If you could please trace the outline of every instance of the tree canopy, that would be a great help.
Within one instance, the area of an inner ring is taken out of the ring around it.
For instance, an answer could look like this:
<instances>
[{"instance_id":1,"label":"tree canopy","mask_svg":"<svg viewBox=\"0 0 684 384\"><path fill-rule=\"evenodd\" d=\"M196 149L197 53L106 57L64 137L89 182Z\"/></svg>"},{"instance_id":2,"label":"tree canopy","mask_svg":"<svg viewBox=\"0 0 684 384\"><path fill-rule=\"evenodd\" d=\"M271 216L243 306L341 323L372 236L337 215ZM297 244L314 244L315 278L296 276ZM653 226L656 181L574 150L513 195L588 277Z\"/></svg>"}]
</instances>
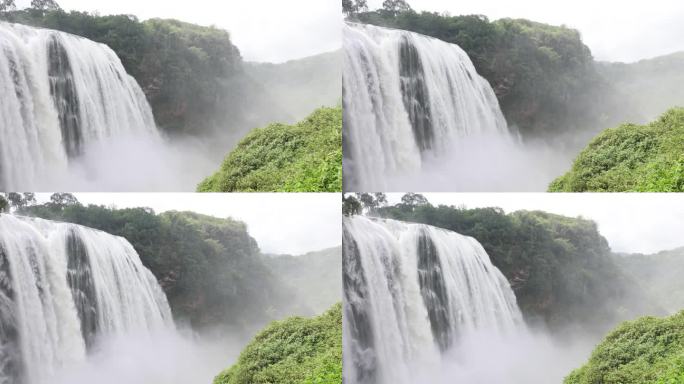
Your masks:
<instances>
[{"instance_id":1,"label":"tree canopy","mask_svg":"<svg viewBox=\"0 0 684 384\"><path fill-rule=\"evenodd\" d=\"M30 4L32 9L45 11L49 11L60 10L61 8L58 3L54 0L31 0Z\"/></svg>"},{"instance_id":2,"label":"tree canopy","mask_svg":"<svg viewBox=\"0 0 684 384\"><path fill-rule=\"evenodd\" d=\"M0 12L11 11L16 10L16 5L15 0L0 0Z\"/></svg>"}]
</instances>

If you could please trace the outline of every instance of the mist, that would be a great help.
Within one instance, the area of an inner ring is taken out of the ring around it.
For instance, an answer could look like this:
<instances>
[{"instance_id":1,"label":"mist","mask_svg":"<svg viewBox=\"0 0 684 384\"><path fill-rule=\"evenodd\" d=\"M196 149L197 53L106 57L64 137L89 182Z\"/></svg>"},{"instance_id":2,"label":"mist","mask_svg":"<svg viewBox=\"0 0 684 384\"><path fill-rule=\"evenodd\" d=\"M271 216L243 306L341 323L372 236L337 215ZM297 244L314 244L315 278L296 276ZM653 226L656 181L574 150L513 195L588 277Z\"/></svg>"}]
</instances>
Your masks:
<instances>
[{"instance_id":1,"label":"mist","mask_svg":"<svg viewBox=\"0 0 684 384\"><path fill-rule=\"evenodd\" d=\"M419 173L388 178L388 190L395 191L411 190L418 185L423 189L437 192L444 191L474 192L481 191L507 191L512 192L545 191L551 181L570 167L573 156L570 151L561 150L542 140L531 140L524 142L500 135L479 135L462 137L454 142L450 153L437 157L427 153L423 160L423 166Z\"/></svg>"},{"instance_id":2,"label":"mist","mask_svg":"<svg viewBox=\"0 0 684 384\"><path fill-rule=\"evenodd\" d=\"M112 191L193 191L201 180L216 170L221 160L216 154L208 153L202 140L195 138L189 138L169 140L154 136L137 135L100 140L85 148L83 155L71 161L69 168L61 173L53 173L47 178L40 180L35 188L45 190Z\"/></svg>"},{"instance_id":3,"label":"mist","mask_svg":"<svg viewBox=\"0 0 684 384\"><path fill-rule=\"evenodd\" d=\"M156 330L150 333L132 334L117 337L103 338L95 349L84 362L67 366L55 373L55 377L46 382L56 384L90 384L94 383L109 384L171 384L210 383L217 374L231 365L237 358L241 349L244 345L244 341L240 342L238 338L233 339L201 337L189 329L177 331L171 330Z\"/></svg>"},{"instance_id":4,"label":"mist","mask_svg":"<svg viewBox=\"0 0 684 384\"><path fill-rule=\"evenodd\" d=\"M442 360L443 364L438 369L425 372L414 382L420 384L450 384L456 382L479 384L538 384L561 383L568 374L584 362L598 340L597 338L580 337L570 341L555 340L546 333L526 330L517 334L500 337L484 332L469 335L459 341L458 345L445 353Z\"/></svg>"}]
</instances>

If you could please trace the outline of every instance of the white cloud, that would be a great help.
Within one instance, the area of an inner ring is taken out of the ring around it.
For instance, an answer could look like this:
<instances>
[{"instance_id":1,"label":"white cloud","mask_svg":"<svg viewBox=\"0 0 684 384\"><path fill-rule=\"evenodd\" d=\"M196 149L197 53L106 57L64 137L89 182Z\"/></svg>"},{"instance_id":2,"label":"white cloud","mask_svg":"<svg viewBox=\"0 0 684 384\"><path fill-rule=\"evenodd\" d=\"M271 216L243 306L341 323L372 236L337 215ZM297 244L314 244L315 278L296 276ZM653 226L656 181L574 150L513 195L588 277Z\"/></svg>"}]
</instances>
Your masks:
<instances>
[{"instance_id":1,"label":"white cloud","mask_svg":"<svg viewBox=\"0 0 684 384\"><path fill-rule=\"evenodd\" d=\"M246 60L253 61L279 62L299 58L337 49L341 47L341 25L342 21L340 0L226 0L222 1L202 0L187 1L173 0L154 1L145 0L57 0L63 9L93 12L104 14L132 14L143 20L151 18L173 18L202 25L213 25L228 30ZM22 7L29 5L30 0L17 0L17 6Z\"/></svg>"},{"instance_id":2,"label":"white cloud","mask_svg":"<svg viewBox=\"0 0 684 384\"><path fill-rule=\"evenodd\" d=\"M579 0L571 1L525 0L508 1L504 0L408 0L409 4L417 11L449 12L453 15L468 14L483 14L493 20L501 18L525 18L555 25L565 25L577 29L582 33L584 42L590 47L595 57L600 60L629 62L684 50L684 22L684 2L677 0L660 0L656 2L604 0ZM375 9L381 6L383 0L371 0L368 5Z\"/></svg>"},{"instance_id":3,"label":"white cloud","mask_svg":"<svg viewBox=\"0 0 684 384\"><path fill-rule=\"evenodd\" d=\"M113 206L118 208L147 207L154 209L158 213L171 210L190 211L222 218L230 217L246 222L250 235L255 238L263 252L283 254L300 254L341 244L341 199L338 193L236 193L214 194L182 193L76 193L75 195L83 205L91 204ZM49 200L50 194L37 194L40 203Z\"/></svg>"},{"instance_id":4,"label":"white cloud","mask_svg":"<svg viewBox=\"0 0 684 384\"><path fill-rule=\"evenodd\" d=\"M469 208L484 207L501 207L508 213L518 210L539 210L574 217L580 216L597 221L600 233L605 236L614 251L650 253L684 246L684 194L577 194L519 193L426 193L424 194L433 205L445 204L457 206L464 205ZM402 194L388 194L391 203L400 201Z\"/></svg>"}]
</instances>

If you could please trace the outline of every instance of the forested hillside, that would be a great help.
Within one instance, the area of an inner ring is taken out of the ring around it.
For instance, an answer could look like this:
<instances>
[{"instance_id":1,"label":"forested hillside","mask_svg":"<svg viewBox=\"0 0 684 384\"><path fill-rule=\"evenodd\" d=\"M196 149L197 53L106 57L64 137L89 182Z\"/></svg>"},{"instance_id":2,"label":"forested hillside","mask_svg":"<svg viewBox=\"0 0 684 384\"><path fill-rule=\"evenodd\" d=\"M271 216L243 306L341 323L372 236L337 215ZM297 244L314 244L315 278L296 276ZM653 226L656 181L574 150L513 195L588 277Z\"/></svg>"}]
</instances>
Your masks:
<instances>
[{"instance_id":1,"label":"forested hillside","mask_svg":"<svg viewBox=\"0 0 684 384\"><path fill-rule=\"evenodd\" d=\"M554 181L548 189L553 192L625 192L629 191L648 192L680 192L684 190L684 108L676 108L667 112L657 120L647 125L624 124L616 128L606 130L593 139L589 144L576 158L571 170Z\"/></svg>"},{"instance_id":2,"label":"forested hillside","mask_svg":"<svg viewBox=\"0 0 684 384\"><path fill-rule=\"evenodd\" d=\"M342 247L335 247L298 256L282 255L274 255L266 259L267 263L277 275L296 292L299 297L305 300L304 304L315 312L319 314L328 309L331 305L340 301L342 297L342 276L340 270L342 263Z\"/></svg>"},{"instance_id":3,"label":"forested hillside","mask_svg":"<svg viewBox=\"0 0 684 384\"><path fill-rule=\"evenodd\" d=\"M225 159L218 172L204 180L198 187L199 192L274 191L295 192L299 191L314 192L333 192L342 190L342 109L338 108L320 108L304 120L294 125L288 125L277 123L251 131Z\"/></svg>"},{"instance_id":4,"label":"forested hillside","mask_svg":"<svg viewBox=\"0 0 684 384\"><path fill-rule=\"evenodd\" d=\"M500 269L510 282L522 311L529 322L534 323L541 321L553 330L561 330L568 326L577 327L592 333L602 333L619 321L631 318L638 314L650 313L657 314L664 312L643 290L638 281L627 274L614 262L607 241L598 231L596 223L587 219L566 217L543 212L520 211L508 214L497 208L468 209L444 206L435 207L427 203L415 205L402 203L391 207L379 207L374 212L379 216L412 222L423 223L451 230L477 239L484 247L496 267Z\"/></svg>"},{"instance_id":5,"label":"forested hillside","mask_svg":"<svg viewBox=\"0 0 684 384\"><path fill-rule=\"evenodd\" d=\"M291 313L309 313L301 305L297 294L271 270L260 253L257 243L249 234L244 223L230 219L221 219L189 212L168 212L157 214L147 208L118 209L92 205L84 206L75 201L53 202L21 208L17 213L27 215L79 224L98 229L126 238L136 249L144 265L152 271L164 290L177 320L189 321L195 329L222 326L238 331L256 331L254 328Z\"/></svg>"}]
</instances>

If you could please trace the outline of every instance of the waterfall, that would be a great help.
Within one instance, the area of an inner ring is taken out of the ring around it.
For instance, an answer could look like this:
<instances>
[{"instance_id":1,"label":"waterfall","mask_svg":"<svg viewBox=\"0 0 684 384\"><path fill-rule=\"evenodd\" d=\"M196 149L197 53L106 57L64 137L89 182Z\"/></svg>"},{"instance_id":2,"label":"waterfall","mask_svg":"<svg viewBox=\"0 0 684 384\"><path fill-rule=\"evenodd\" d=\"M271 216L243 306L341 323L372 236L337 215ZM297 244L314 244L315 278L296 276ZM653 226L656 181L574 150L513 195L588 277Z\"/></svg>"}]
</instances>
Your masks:
<instances>
[{"instance_id":1,"label":"waterfall","mask_svg":"<svg viewBox=\"0 0 684 384\"><path fill-rule=\"evenodd\" d=\"M343 136L345 183L345 190L387 190L393 178L420 173L428 162L435 161L458 150L457 144L465 138L476 136L495 137L516 142L518 137L510 133L493 90L487 81L478 74L467 54L458 46L415 33L346 22L343 34L344 43L343 84L344 130Z\"/></svg>"},{"instance_id":2,"label":"waterfall","mask_svg":"<svg viewBox=\"0 0 684 384\"><path fill-rule=\"evenodd\" d=\"M103 139L126 136L138 137L142 134L158 137L151 109L142 90L133 78L128 75L116 54L108 47L80 37L56 31L0 22L0 138L0 190L33 190L38 181L58 177L69 170L69 163L84 153L89 145Z\"/></svg>"},{"instance_id":3,"label":"waterfall","mask_svg":"<svg viewBox=\"0 0 684 384\"><path fill-rule=\"evenodd\" d=\"M152 273L144 267L137 253L125 239L78 225L0 214L0 384L32 384L48 382L59 368L84 361L87 354L101 337L122 335L128 332L148 332L161 329L173 329L173 322L167 299Z\"/></svg>"},{"instance_id":4,"label":"waterfall","mask_svg":"<svg viewBox=\"0 0 684 384\"><path fill-rule=\"evenodd\" d=\"M517 306L515 296L503 274L493 265L484 249L475 239L431 226L357 216L343 220L344 338L344 375L346 383L368 384L415 383L420 369L428 370L439 366L444 356L464 338L473 333L483 331L502 336L512 334L524 328L521 312Z\"/></svg>"}]
</instances>

